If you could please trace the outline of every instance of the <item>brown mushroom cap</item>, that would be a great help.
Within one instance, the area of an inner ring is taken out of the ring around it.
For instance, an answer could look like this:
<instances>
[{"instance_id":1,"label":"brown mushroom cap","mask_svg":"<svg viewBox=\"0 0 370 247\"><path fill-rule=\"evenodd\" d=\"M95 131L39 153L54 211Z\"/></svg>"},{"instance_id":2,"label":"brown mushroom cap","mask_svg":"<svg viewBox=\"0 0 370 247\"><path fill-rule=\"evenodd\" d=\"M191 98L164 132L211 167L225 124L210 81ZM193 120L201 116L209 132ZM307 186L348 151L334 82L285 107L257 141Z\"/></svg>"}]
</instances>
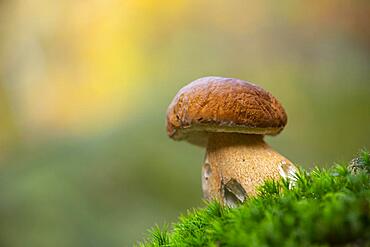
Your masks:
<instances>
[{"instance_id":1,"label":"brown mushroom cap","mask_svg":"<svg viewBox=\"0 0 370 247\"><path fill-rule=\"evenodd\" d=\"M174 98L168 108L167 113L167 132L170 137L176 140L186 140L194 144L204 146L209 132L224 132L250 134L275 135L282 131L287 122L287 116L284 109L277 99L268 92L260 87L251 83L239 79L216 77L205 77L194 81L181 89Z\"/></svg>"}]
</instances>

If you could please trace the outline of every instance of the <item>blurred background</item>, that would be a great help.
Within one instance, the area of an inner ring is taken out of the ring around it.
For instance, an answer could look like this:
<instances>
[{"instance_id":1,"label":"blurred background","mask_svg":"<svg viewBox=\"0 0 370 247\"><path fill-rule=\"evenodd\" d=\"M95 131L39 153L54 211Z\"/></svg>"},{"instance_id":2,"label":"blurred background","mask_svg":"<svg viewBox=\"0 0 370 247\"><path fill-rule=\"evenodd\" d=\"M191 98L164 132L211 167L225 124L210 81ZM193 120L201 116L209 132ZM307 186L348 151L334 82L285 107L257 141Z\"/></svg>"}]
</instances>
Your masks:
<instances>
[{"instance_id":1,"label":"blurred background","mask_svg":"<svg viewBox=\"0 0 370 247\"><path fill-rule=\"evenodd\" d=\"M204 150L186 143L174 142L165 135L165 115L167 106L180 88L191 81L203 76L214 75L239 78L255 82L275 95L285 107L289 118L287 127L279 136L266 139L273 147L292 160L305 167L348 161L359 149L370 146L370 2L366 0L349 1L333 0L292 1L196 0L66 0L62 1L40 0L1 0L0 8L0 245L9 247L74 246L129 246L144 238L148 229L156 224L170 223L189 208L202 206L200 176Z\"/></svg>"}]
</instances>

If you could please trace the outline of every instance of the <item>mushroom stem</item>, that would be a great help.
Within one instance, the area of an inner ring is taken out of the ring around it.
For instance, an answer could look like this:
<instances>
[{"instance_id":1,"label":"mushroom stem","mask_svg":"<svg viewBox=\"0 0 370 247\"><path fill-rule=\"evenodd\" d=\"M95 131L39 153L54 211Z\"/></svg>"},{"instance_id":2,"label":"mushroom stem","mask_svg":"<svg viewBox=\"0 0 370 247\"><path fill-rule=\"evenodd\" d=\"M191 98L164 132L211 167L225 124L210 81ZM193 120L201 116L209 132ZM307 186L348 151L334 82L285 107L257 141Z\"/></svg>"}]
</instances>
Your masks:
<instances>
[{"instance_id":1,"label":"mushroom stem","mask_svg":"<svg viewBox=\"0 0 370 247\"><path fill-rule=\"evenodd\" d=\"M278 153L265 143L263 139L263 135L256 135L229 133L213 133L209 136L205 160L202 171L202 185L204 196L207 200L215 199L231 207L243 201L248 197L256 194L256 187L262 184L265 179L278 179L285 172L290 174L295 172L295 168L289 160Z\"/></svg>"}]
</instances>

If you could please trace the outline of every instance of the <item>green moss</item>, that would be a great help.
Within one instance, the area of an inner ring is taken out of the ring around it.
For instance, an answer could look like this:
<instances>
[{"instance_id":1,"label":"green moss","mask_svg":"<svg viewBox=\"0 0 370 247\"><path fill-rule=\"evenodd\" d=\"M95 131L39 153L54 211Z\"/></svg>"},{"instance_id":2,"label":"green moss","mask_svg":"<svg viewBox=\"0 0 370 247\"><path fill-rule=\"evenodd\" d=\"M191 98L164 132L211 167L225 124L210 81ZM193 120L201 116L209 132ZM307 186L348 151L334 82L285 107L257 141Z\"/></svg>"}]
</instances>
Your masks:
<instances>
[{"instance_id":1,"label":"green moss","mask_svg":"<svg viewBox=\"0 0 370 247\"><path fill-rule=\"evenodd\" d=\"M295 187L289 189L289 183L283 180L277 181L268 181L260 187L258 196L250 199L237 208L226 208L215 202L207 204L205 208L192 210L186 215L180 217L179 222L174 224L171 230L166 227L162 229L158 227L152 229L148 240L139 246L334 246L370 246L370 154L366 151L362 151L359 156L348 165L336 165L328 169L315 168L310 172L301 169L296 177Z\"/></svg>"}]
</instances>

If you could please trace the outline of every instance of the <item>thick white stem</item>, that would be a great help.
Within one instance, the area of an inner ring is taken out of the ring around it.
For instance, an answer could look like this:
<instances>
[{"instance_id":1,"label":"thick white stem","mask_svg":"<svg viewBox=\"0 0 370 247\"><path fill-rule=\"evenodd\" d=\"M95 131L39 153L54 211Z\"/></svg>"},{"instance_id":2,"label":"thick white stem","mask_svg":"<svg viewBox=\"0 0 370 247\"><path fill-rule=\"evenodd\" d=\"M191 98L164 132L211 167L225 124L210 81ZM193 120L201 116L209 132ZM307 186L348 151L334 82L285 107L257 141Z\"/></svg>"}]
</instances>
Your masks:
<instances>
[{"instance_id":1,"label":"thick white stem","mask_svg":"<svg viewBox=\"0 0 370 247\"><path fill-rule=\"evenodd\" d=\"M234 206L238 202L242 202L248 197L256 194L256 188L268 179L277 179L282 175L281 171L291 170L295 171L294 167L290 161L275 151L264 142L262 135L252 135L225 133L216 133L209 136L205 160L202 173L202 184L204 196L207 200L215 199L229 206Z\"/></svg>"}]
</instances>

